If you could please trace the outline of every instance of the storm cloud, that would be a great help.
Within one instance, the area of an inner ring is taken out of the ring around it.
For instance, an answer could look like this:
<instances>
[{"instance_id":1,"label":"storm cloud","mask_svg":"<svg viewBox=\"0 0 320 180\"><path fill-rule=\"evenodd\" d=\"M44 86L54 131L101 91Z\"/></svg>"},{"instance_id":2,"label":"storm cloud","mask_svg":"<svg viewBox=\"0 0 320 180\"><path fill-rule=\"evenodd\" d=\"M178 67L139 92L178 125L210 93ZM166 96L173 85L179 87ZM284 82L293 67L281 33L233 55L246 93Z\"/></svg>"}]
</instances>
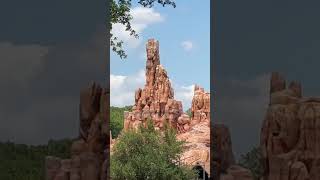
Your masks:
<instances>
[{"instance_id":1,"label":"storm cloud","mask_svg":"<svg viewBox=\"0 0 320 180\"><path fill-rule=\"evenodd\" d=\"M301 82L304 96L320 96L320 90L319 78L320 56L320 24L317 22L320 17L320 13L317 8L320 6L320 2L316 1L303 2L294 0L292 1L261 1L247 0L243 1L229 0L217 2L217 57L214 68L215 80L214 89L215 93L216 105L214 121L226 123L231 130L234 151L237 156L247 152L259 144L259 140L261 124L264 117L265 107L268 102L269 80L271 72L276 71L280 72L288 81L296 80Z\"/></svg>"},{"instance_id":2,"label":"storm cloud","mask_svg":"<svg viewBox=\"0 0 320 180\"><path fill-rule=\"evenodd\" d=\"M79 102L80 90L89 86L90 82L95 81L106 87L110 84L106 80L108 76L107 65L106 31L104 26L105 16L105 2L91 2L79 0L75 1L32 1L16 4L12 1L0 8L0 18L4 23L0 35L0 106L0 142L9 140L17 143L36 144L46 143L49 139L72 138L78 136Z\"/></svg>"}]
</instances>

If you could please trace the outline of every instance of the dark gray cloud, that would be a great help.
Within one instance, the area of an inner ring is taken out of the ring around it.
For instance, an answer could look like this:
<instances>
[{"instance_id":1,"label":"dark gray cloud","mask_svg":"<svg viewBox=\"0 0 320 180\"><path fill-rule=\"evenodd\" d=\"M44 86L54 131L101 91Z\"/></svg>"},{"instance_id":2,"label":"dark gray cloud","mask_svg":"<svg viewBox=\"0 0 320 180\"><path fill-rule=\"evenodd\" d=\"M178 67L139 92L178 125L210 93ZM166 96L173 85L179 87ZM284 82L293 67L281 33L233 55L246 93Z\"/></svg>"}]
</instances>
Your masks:
<instances>
[{"instance_id":1,"label":"dark gray cloud","mask_svg":"<svg viewBox=\"0 0 320 180\"><path fill-rule=\"evenodd\" d=\"M63 42L53 45L43 46L45 45L27 44L0 43L1 65L1 73L0 98L1 96L0 109L0 141L11 140L20 143L33 143L31 144L46 143L49 138L57 139L77 136L78 130L79 98L80 90L89 86L90 81L96 81L102 83L102 85L107 86L106 78L108 76L106 67L107 59L105 41L105 29L101 26L92 33L91 38L80 44L73 42Z\"/></svg>"},{"instance_id":2,"label":"dark gray cloud","mask_svg":"<svg viewBox=\"0 0 320 180\"><path fill-rule=\"evenodd\" d=\"M320 12L318 8L320 5L320 1L313 1L303 2L295 0L287 1L261 1L247 0L243 1L231 0L218 1L218 35L217 39L218 45L218 58L215 63L216 84L214 86L216 93L216 111L215 115L216 119L229 125L232 134L235 154L240 154L249 150L259 142L261 122L265 112L262 107L268 97L266 84L269 83L269 79L260 77L273 71L279 71L289 80L296 80L301 82L303 86L304 95L308 96L320 94L320 86L318 82L318 68L320 64L320 32L320 24L317 22L320 17ZM256 79L260 79L261 83L246 83ZM265 92L260 91L258 87L265 89ZM243 82L241 83L231 83L233 82ZM243 83L247 86L251 86L246 88Z\"/></svg>"},{"instance_id":3,"label":"dark gray cloud","mask_svg":"<svg viewBox=\"0 0 320 180\"><path fill-rule=\"evenodd\" d=\"M249 150L254 146L259 145L260 131L260 125L263 120L265 111L268 103L269 79L269 74L262 74L258 76L251 79L245 80L241 80L225 79L216 84L216 90L215 97L216 111L214 119L216 123L222 123L227 125L230 129L235 156L238 157Z\"/></svg>"},{"instance_id":4,"label":"dark gray cloud","mask_svg":"<svg viewBox=\"0 0 320 180\"><path fill-rule=\"evenodd\" d=\"M49 138L55 139L77 136L78 130L79 98L80 90L88 86L91 81L97 81L107 86L106 80L108 76L107 72L107 49L104 43L106 31L104 26L106 19L106 1L68 0L58 0L52 1L41 0L19 1L13 0L4 2L0 5L0 20L1 24L0 39L0 141L11 140L20 143L46 143Z\"/></svg>"},{"instance_id":5,"label":"dark gray cloud","mask_svg":"<svg viewBox=\"0 0 320 180\"><path fill-rule=\"evenodd\" d=\"M106 1L69 0L56 0L52 1L48 0L30 0L26 1L8 0L9 1L2 2L0 8L0 19L1 25L0 42L4 41L8 41L16 43L24 43L31 44L29 43L44 44L53 44L63 42L81 42L90 39L94 31L97 27L96 26L105 22L106 8Z\"/></svg>"}]
</instances>

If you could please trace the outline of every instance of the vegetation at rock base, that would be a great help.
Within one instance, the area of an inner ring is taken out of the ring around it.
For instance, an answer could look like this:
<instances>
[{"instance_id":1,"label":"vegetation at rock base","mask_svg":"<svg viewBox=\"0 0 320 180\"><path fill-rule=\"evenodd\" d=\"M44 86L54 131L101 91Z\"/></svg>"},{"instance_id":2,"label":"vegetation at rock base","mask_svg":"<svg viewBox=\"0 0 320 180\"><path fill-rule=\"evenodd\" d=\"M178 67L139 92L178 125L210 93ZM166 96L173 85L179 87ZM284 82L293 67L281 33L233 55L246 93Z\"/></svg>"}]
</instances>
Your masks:
<instances>
[{"instance_id":1,"label":"vegetation at rock base","mask_svg":"<svg viewBox=\"0 0 320 180\"><path fill-rule=\"evenodd\" d=\"M111 33L112 25L119 23L120 24L124 25L126 29L130 34L132 36L136 38L140 37L139 36L133 28L131 24L132 18L133 18L130 13L130 10L132 6L132 0L112 0L110 6L110 22L108 22L111 28L110 31L110 46L114 52L116 52L120 57L121 58L126 58L127 56L124 50L123 49L123 41ZM170 0L138 0L138 3L144 7L153 7L155 3L156 4L159 4L163 6L170 5L174 7L176 7L176 3Z\"/></svg>"},{"instance_id":2,"label":"vegetation at rock base","mask_svg":"<svg viewBox=\"0 0 320 180\"><path fill-rule=\"evenodd\" d=\"M111 105L110 110L110 128L112 135L113 138L116 138L119 134L123 128L124 118L124 111L131 111L132 107L133 106L117 107L112 107Z\"/></svg>"},{"instance_id":3,"label":"vegetation at rock base","mask_svg":"<svg viewBox=\"0 0 320 180\"><path fill-rule=\"evenodd\" d=\"M245 154L241 156L238 164L250 170L255 180L259 180L262 177L263 173L263 167L261 161L262 156L261 154L261 150L258 148L254 147L254 148Z\"/></svg>"},{"instance_id":4,"label":"vegetation at rock base","mask_svg":"<svg viewBox=\"0 0 320 180\"><path fill-rule=\"evenodd\" d=\"M0 180L41 180L45 179L44 174L44 161L46 156L54 156L59 157L64 159L70 157L70 148L72 143L72 139L63 139L61 140L49 140L47 144L43 145L34 145L16 144L12 142L0 142ZM127 106L122 108L115 107L111 107L110 111L111 117L111 130L114 137L118 136L123 127L123 112L131 110L132 106Z\"/></svg>"},{"instance_id":5,"label":"vegetation at rock base","mask_svg":"<svg viewBox=\"0 0 320 180\"><path fill-rule=\"evenodd\" d=\"M41 180L45 179L44 174L44 161L45 157L49 155L64 158L70 157L69 151L71 144L72 140L68 139L61 140L50 140L47 145L38 145L36 146L20 144L15 144L11 142L0 143L0 180Z\"/></svg>"},{"instance_id":6,"label":"vegetation at rock base","mask_svg":"<svg viewBox=\"0 0 320 180\"><path fill-rule=\"evenodd\" d=\"M149 120L146 127L141 127L136 131L130 130L122 133L118 138L111 155L110 167L111 177L112 179L117 180L129 179L131 180L148 179L152 180L161 179L175 180L192 179L196 175L194 170L189 167L179 163L180 161L180 154L183 149L184 142L176 140L175 131L167 126L162 134L158 131L154 129L153 123Z\"/></svg>"},{"instance_id":7,"label":"vegetation at rock base","mask_svg":"<svg viewBox=\"0 0 320 180\"><path fill-rule=\"evenodd\" d=\"M124 166L119 166L112 170L122 170L122 168L126 168L128 170L123 173L129 173L131 168L135 167L138 163L144 163L141 167L145 171L161 177L170 177L172 174L172 179L184 179L184 177L189 177L185 179L189 179L195 173L187 167L174 164L173 161L179 161L179 155L182 151L183 143L176 140L174 130L168 128L164 134L164 138L161 137L160 133L150 128L142 129L137 133L133 132L124 133L119 139L121 139L116 146L120 146L120 150L124 148L133 147L128 149L132 156L129 160L130 164L126 164ZM61 140L50 140L46 145L33 145L17 144L10 142L0 142L0 179L11 180L44 180L44 161L46 156L56 156L64 159L70 157L70 148L72 143L72 139L63 139ZM110 112L110 128L114 137L118 136L123 127L123 119L124 111L130 111L133 106L120 107L111 107ZM120 163L126 160L126 156L112 156L112 161ZM125 145L126 141L131 144ZM134 162L135 158L139 161ZM120 153L124 151L119 151Z\"/></svg>"}]
</instances>

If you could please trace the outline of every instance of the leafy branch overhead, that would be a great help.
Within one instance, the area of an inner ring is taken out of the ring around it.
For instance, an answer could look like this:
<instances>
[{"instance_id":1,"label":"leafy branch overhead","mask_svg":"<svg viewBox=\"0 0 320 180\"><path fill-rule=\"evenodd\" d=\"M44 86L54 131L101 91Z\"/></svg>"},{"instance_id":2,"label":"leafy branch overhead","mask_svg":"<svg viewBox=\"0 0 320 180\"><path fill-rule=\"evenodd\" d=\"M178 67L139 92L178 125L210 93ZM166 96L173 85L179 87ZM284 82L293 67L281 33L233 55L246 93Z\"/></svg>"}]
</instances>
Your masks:
<instances>
[{"instance_id":1,"label":"leafy branch overhead","mask_svg":"<svg viewBox=\"0 0 320 180\"><path fill-rule=\"evenodd\" d=\"M133 18L130 13L130 10L132 6L131 0L112 0L111 2L111 6L110 13L111 15L109 24L111 28L110 31L110 45L113 51L119 55L121 59L127 58L127 54L126 54L124 49L123 48L123 40L119 39L119 37L117 37L111 32L112 28L113 25L118 23L123 25L125 26L125 30L129 32L131 37L132 36L136 38L140 38L136 31L132 28L131 22ZM153 7L155 3L161 4L163 7L167 5L172 5L175 9L176 5L174 1L168 0L139 0L138 3L144 7L148 7L149 8Z\"/></svg>"}]
</instances>

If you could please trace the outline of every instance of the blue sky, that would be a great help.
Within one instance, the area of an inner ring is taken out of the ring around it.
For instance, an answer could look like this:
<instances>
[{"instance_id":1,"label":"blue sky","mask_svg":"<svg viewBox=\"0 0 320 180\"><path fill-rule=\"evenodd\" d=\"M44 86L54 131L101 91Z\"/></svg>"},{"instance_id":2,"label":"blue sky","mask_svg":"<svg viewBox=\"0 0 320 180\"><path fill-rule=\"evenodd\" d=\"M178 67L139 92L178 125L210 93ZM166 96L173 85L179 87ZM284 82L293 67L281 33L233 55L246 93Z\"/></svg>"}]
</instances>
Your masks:
<instances>
[{"instance_id":1,"label":"blue sky","mask_svg":"<svg viewBox=\"0 0 320 180\"><path fill-rule=\"evenodd\" d=\"M139 33L139 39L129 38L119 25L113 26L113 31L119 38L123 39L125 43L124 47L127 53L128 58L124 60L120 59L115 53L111 52L111 60L110 64L111 78L111 105L118 106L133 104L133 94L135 89L144 85L144 72L146 59L145 44L150 37L159 40L160 46L160 59L161 63L166 69L174 87L176 99L183 101L184 106L190 106L192 94L192 85L197 84L203 87L208 91L210 87L210 0L203 1L187 0L176 0L177 7L175 8L169 6L165 8L159 5L152 8L142 8L138 3L134 3L132 10L133 22L133 26Z\"/></svg>"}]
</instances>

